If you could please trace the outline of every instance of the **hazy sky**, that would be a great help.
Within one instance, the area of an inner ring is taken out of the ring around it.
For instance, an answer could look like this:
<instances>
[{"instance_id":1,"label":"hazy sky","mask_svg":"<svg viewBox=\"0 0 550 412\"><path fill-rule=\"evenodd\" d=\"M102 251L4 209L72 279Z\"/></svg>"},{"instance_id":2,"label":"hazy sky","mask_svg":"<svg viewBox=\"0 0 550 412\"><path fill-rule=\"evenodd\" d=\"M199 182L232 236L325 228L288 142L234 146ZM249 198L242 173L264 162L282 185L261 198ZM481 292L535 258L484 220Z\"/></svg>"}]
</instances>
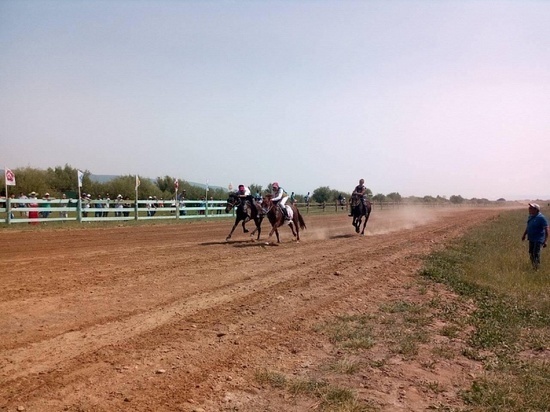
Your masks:
<instances>
[{"instance_id":1,"label":"hazy sky","mask_svg":"<svg viewBox=\"0 0 550 412\"><path fill-rule=\"evenodd\" d=\"M550 197L550 1L389 0L233 1L96 1L0 0L0 168L69 166L99 174L137 174L151 178L168 175L191 181L226 187L230 182L263 185L276 180L287 190L303 194L322 186L350 192L361 177L375 194L397 192L404 196L452 196L498 198Z\"/></svg>"}]
</instances>

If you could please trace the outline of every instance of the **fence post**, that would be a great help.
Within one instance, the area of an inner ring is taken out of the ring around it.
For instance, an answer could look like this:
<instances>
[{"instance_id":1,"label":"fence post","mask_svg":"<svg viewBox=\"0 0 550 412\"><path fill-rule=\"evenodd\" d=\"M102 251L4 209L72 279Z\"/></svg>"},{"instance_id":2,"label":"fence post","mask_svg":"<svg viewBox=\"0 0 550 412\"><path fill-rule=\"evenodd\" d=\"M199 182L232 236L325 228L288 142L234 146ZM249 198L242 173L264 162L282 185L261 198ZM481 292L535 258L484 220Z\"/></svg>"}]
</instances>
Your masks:
<instances>
[{"instance_id":1,"label":"fence post","mask_svg":"<svg viewBox=\"0 0 550 412\"><path fill-rule=\"evenodd\" d=\"M6 219L6 223L9 224L11 223L11 200L8 196L7 198L7 190L6 193L6 212L7 214Z\"/></svg>"},{"instance_id":2,"label":"fence post","mask_svg":"<svg viewBox=\"0 0 550 412\"><path fill-rule=\"evenodd\" d=\"M82 198L80 195L77 202L77 221L80 223L82 223ZM80 194L80 191L79 192Z\"/></svg>"}]
</instances>

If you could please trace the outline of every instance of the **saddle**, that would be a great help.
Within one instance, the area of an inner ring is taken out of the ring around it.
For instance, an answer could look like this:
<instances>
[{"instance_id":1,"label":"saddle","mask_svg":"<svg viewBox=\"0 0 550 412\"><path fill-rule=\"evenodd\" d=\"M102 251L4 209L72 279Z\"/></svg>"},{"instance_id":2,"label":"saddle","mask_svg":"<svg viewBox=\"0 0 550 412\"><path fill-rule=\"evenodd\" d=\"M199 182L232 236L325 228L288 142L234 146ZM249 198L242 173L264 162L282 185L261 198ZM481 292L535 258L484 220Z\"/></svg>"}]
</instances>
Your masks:
<instances>
[{"instance_id":1,"label":"saddle","mask_svg":"<svg viewBox=\"0 0 550 412\"><path fill-rule=\"evenodd\" d=\"M288 205L285 205L285 208L287 213L285 217L285 220L291 221L293 218L293 212L292 208Z\"/></svg>"}]
</instances>

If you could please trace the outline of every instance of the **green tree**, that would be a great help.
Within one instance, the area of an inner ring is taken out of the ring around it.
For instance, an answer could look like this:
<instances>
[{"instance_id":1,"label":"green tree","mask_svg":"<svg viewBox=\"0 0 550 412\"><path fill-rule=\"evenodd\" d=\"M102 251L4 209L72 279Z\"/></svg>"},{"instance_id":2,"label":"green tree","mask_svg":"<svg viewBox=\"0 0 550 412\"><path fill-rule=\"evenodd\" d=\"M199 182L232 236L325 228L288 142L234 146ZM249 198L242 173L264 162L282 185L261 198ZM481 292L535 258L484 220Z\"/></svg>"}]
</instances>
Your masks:
<instances>
[{"instance_id":1,"label":"green tree","mask_svg":"<svg viewBox=\"0 0 550 412\"><path fill-rule=\"evenodd\" d=\"M250 190L252 195L254 195L257 193L263 194L262 191L262 186L260 185L255 184L251 184L249 187Z\"/></svg>"},{"instance_id":2,"label":"green tree","mask_svg":"<svg viewBox=\"0 0 550 412\"><path fill-rule=\"evenodd\" d=\"M312 199L316 202L321 203L328 202L334 195L334 194L328 186L323 186L325 187L320 187L314 190L312 195Z\"/></svg>"},{"instance_id":3,"label":"green tree","mask_svg":"<svg viewBox=\"0 0 550 412\"><path fill-rule=\"evenodd\" d=\"M397 192L392 192L387 195L387 198L392 202L400 203L402 199L400 194Z\"/></svg>"},{"instance_id":4,"label":"green tree","mask_svg":"<svg viewBox=\"0 0 550 412\"><path fill-rule=\"evenodd\" d=\"M373 196L372 197L373 201L375 201L381 203L386 201L386 195L380 193Z\"/></svg>"},{"instance_id":5,"label":"green tree","mask_svg":"<svg viewBox=\"0 0 550 412\"><path fill-rule=\"evenodd\" d=\"M464 198L462 196L458 195L451 195L449 199L451 203L456 204L460 204L464 202Z\"/></svg>"},{"instance_id":6,"label":"green tree","mask_svg":"<svg viewBox=\"0 0 550 412\"><path fill-rule=\"evenodd\" d=\"M175 183L176 179L170 176L167 175L163 177L157 177L155 183L161 192L166 193L174 193L175 189Z\"/></svg>"}]
</instances>

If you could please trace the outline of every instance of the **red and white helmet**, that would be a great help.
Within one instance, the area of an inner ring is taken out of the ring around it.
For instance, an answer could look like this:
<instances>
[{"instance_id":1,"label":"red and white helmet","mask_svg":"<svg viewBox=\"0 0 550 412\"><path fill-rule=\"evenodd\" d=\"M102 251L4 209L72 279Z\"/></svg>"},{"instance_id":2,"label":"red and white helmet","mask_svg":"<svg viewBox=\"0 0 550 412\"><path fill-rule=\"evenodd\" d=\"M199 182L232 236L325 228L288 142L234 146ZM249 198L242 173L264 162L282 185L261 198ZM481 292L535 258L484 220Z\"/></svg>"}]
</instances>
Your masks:
<instances>
[{"instance_id":1,"label":"red and white helmet","mask_svg":"<svg viewBox=\"0 0 550 412\"><path fill-rule=\"evenodd\" d=\"M272 187L277 188L279 188L279 186L278 182L273 182L272 185Z\"/></svg>"}]
</instances>

